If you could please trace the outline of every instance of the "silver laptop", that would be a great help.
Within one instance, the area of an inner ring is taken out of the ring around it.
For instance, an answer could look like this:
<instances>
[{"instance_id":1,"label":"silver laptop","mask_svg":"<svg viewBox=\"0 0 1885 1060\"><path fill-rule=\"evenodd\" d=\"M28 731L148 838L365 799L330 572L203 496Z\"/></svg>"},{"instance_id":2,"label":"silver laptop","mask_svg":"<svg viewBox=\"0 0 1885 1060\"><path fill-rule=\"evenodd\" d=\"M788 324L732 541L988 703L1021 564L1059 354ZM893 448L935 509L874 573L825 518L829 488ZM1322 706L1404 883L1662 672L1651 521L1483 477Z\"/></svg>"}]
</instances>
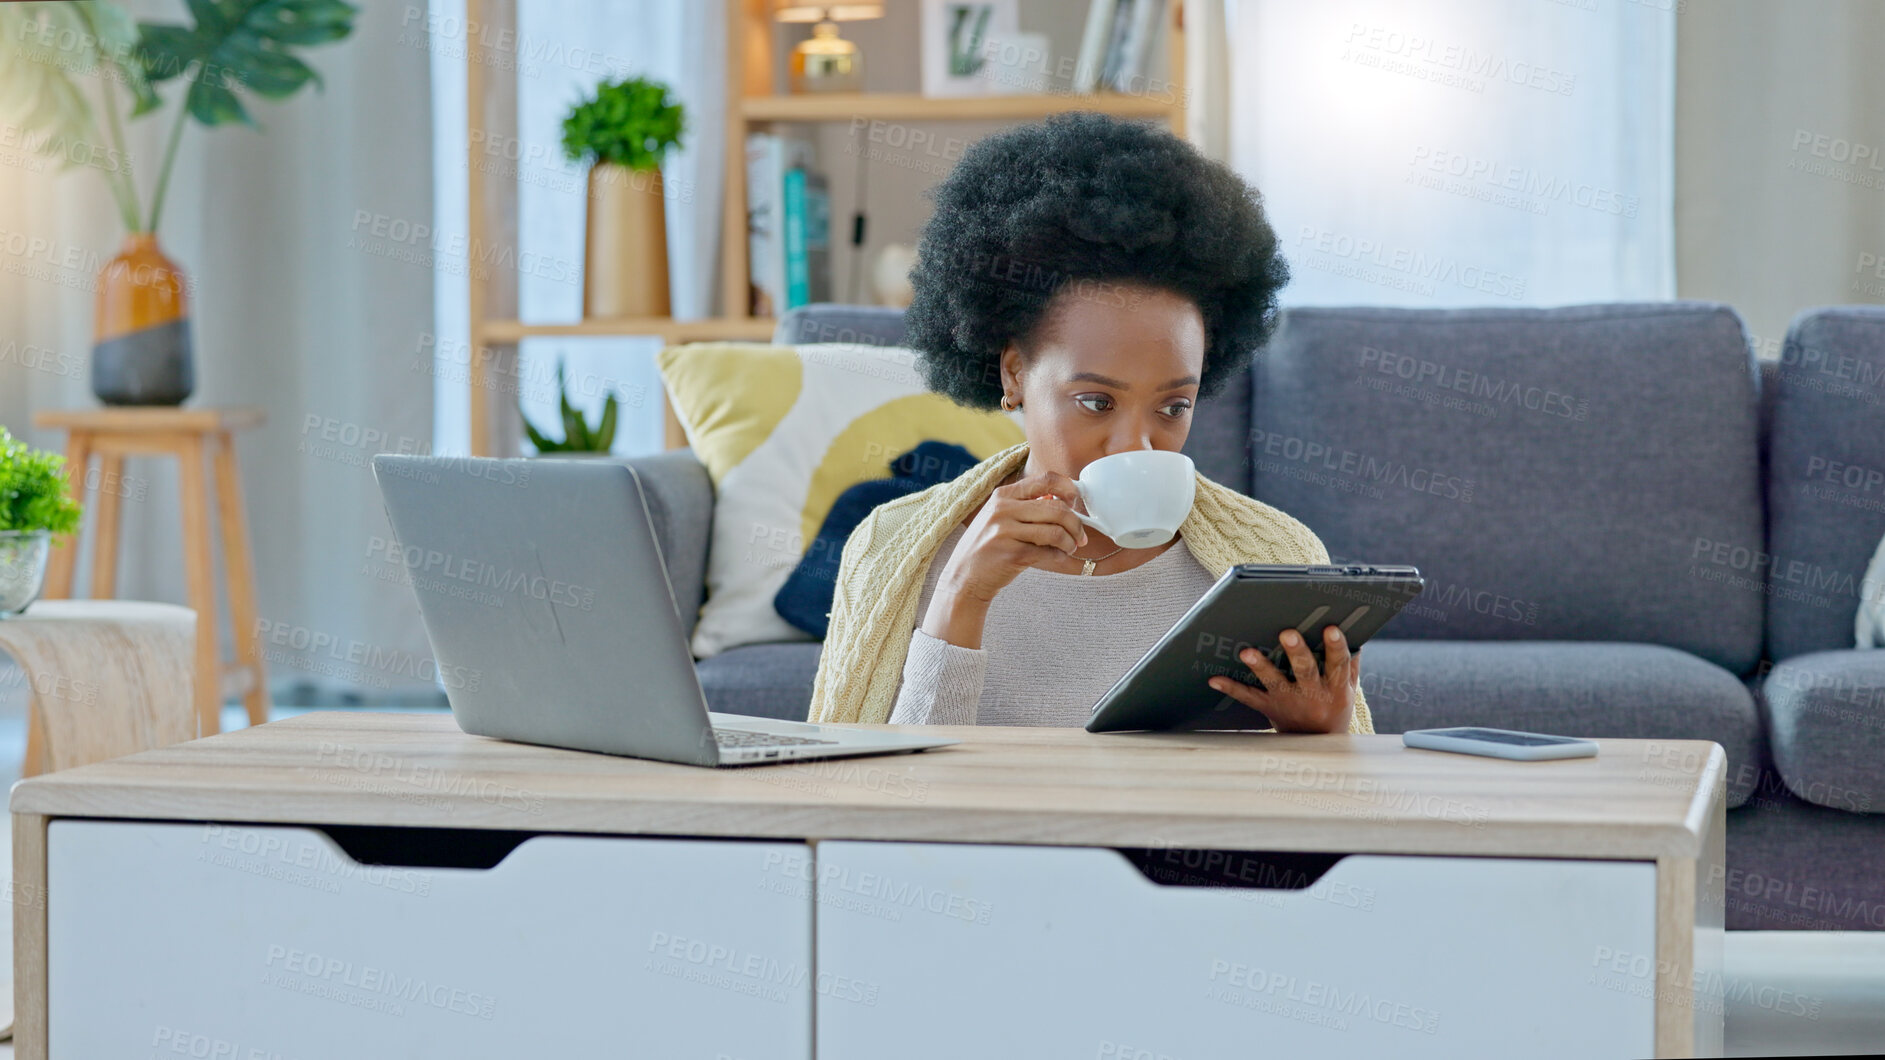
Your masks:
<instances>
[{"instance_id":1,"label":"silver laptop","mask_svg":"<svg viewBox=\"0 0 1885 1060\"><path fill-rule=\"evenodd\" d=\"M606 460L458 458L381 454L372 463L397 541L397 558L411 581L454 717L464 732L515 741L708 766L916 751L960 741L914 733L840 727L709 712L639 480L631 467Z\"/></svg>"}]
</instances>

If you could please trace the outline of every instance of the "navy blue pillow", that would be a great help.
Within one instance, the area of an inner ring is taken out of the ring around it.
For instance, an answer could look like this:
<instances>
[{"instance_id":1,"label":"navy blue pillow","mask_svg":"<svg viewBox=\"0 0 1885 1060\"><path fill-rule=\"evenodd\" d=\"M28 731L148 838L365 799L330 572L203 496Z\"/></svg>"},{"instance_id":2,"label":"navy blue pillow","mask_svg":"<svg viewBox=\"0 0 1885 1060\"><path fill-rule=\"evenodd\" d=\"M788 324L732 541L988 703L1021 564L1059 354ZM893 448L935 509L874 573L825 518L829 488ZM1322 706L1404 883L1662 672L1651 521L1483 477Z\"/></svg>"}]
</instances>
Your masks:
<instances>
[{"instance_id":1,"label":"navy blue pillow","mask_svg":"<svg viewBox=\"0 0 1885 1060\"><path fill-rule=\"evenodd\" d=\"M866 481L843 491L837 498L816 537L774 599L775 610L791 624L821 639L826 635L843 548L853 530L880 504L954 479L980 461L962 446L928 439L890 462L891 478Z\"/></svg>"}]
</instances>

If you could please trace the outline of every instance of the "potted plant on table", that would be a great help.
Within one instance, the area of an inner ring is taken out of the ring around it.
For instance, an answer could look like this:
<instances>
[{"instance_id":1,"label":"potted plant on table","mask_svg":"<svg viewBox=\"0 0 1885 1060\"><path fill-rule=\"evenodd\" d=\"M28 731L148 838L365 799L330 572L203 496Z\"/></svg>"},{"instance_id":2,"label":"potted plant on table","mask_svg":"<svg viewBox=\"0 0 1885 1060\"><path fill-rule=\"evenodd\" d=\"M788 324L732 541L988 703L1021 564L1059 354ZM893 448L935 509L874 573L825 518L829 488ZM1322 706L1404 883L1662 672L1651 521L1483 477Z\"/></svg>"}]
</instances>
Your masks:
<instances>
[{"instance_id":1,"label":"potted plant on table","mask_svg":"<svg viewBox=\"0 0 1885 1060\"><path fill-rule=\"evenodd\" d=\"M231 123L254 124L237 90L272 100L283 100L320 76L291 50L343 39L351 33L356 8L343 0L188 0L194 25L136 22L121 8L106 1L0 3L0 112L16 114L31 148L64 163L102 169L128 234L120 252L99 272L96 289L92 388L102 402L115 405L178 405L195 389L185 278L157 244L157 231L186 118L208 127ZM176 79L183 85L147 210L141 210L120 116L119 85L127 91L134 118L162 108L157 86ZM99 82L96 100L82 86L86 80Z\"/></svg>"},{"instance_id":2,"label":"potted plant on table","mask_svg":"<svg viewBox=\"0 0 1885 1060\"><path fill-rule=\"evenodd\" d=\"M23 611L38 596L43 584L52 537L69 535L78 529L82 509L68 490L63 456L32 448L14 439L6 428L0 426L0 618Z\"/></svg>"},{"instance_id":3,"label":"potted plant on table","mask_svg":"<svg viewBox=\"0 0 1885 1060\"><path fill-rule=\"evenodd\" d=\"M584 281L584 317L666 317L670 312L663 177L659 166L666 152L679 144L684 128L684 107L669 98L666 85L640 77L598 84L595 95L574 106L563 123L563 149L570 162L589 162Z\"/></svg>"}]
</instances>

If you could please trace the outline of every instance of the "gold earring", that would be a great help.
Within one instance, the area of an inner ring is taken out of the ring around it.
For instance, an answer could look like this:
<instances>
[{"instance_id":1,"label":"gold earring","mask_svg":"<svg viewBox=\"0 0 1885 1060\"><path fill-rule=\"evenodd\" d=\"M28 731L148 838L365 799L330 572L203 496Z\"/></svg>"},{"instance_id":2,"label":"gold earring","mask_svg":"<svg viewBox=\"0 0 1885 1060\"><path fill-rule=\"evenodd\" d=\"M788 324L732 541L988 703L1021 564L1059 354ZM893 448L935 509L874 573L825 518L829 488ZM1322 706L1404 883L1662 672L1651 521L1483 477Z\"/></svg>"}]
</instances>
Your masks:
<instances>
[{"instance_id":1,"label":"gold earring","mask_svg":"<svg viewBox=\"0 0 1885 1060\"><path fill-rule=\"evenodd\" d=\"M1004 411L1012 411L1019 410L1023 405L1019 402L1012 402L1008 396L1004 395L1000 402Z\"/></svg>"}]
</instances>

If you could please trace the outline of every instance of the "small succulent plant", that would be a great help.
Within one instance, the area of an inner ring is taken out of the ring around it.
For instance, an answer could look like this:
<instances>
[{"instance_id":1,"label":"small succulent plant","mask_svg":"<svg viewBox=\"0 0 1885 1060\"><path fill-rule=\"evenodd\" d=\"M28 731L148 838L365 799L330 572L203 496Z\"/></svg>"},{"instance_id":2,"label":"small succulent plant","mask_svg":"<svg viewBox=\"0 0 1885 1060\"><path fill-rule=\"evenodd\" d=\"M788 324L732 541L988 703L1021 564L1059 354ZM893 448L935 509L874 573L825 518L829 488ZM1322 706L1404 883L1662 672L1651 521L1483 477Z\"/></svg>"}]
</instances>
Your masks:
<instances>
[{"instance_id":1,"label":"small succulent plant","mask_svg":"<svg viewBox=\"0 0 1885 1060\"><path fill-rule=\"evenodd\" d=\"M535 427L526 416L523 420L524 431L538 454L565 452L606 453L611 450L617 424L619 405L617 398L613 393L606 396L599 422L592 430L581 413L571 402L565 382L564 363L559 361L557 367L560 415L565 436L560 440L552 440Z\"/></svg>"}]
</instances>

